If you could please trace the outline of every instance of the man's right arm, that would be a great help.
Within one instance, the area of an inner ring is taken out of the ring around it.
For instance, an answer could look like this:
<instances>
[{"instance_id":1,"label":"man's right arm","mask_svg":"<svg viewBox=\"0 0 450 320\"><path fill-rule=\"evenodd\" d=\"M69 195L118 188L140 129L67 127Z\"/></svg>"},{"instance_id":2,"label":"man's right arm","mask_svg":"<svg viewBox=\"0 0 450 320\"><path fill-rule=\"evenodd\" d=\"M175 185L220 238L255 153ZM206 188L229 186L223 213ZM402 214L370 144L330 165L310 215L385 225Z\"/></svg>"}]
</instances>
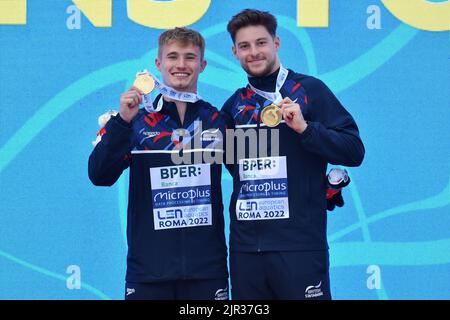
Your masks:
<instances>
[{"instance_id":1,"label":"man's right arm","mask_svg":"<svg viewBox=\"0 0 450 320\"><path fill-rule=\"evenodd\" d=\"M89 158L88 173L90 179L94 185L101 186L111 186L116 182L124 170L130 165L131 155L131 151L133 147L132 137L133 133L131 121L137 116L139 109L139 105L142 101L143 92L135 87L131 87L128 91L122 94L120 100L120 110L118 114L107 122L104 128L106 132L102 136L101 140L95 147Z\"/></svg>"},{"instance_id":2,"label":"man's right arm","mask_svg":"<svg viewBox=\"0 0 450 320\"><path fill-rule=\"evenodd\" d=\"M131 125L124 121L119 114L109 120L105 126L105 131L99 143L96 145L89 158L88 171L89 177L93 184L99 186L111 186L116 182L122 173L130 164L132 145L132 130Z\"/></svg>"}]
</instances>

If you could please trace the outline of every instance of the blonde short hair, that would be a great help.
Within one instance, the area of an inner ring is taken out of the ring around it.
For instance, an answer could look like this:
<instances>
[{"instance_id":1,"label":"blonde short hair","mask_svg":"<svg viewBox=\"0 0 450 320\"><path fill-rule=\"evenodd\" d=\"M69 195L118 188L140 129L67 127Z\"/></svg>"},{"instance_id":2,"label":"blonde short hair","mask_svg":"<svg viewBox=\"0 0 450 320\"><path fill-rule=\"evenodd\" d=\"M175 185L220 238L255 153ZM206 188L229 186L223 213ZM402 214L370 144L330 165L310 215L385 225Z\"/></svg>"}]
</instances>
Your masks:
<instances>
[{"instance_id":1,"label":"blonde short hair","mask_svg":"<svg viewBox=\"0 0 450 320\"><path fill-rule=\"evenodd\" d=\"M205 41L202 35L198 32L194 30L188 28L182 27L175 27L177 28L167 30L159 36L159 41L158 56L161 57L162 50L163 46L168 44L174 41L179 43L185 45L191 44L200 48L201 56L201 60L203 60L205 49Z\"/></svg>"}]
</instances>

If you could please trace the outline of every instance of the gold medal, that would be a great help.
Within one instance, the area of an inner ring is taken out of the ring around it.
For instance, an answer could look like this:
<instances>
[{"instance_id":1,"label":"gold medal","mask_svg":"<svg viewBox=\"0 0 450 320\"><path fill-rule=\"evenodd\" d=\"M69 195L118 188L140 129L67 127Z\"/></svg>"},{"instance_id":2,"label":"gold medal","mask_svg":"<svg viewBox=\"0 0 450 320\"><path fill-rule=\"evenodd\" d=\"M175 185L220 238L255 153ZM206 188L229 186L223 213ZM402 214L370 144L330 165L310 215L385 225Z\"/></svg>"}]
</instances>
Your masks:
<instances>
[{"instance_id":1,"label":"gold medal","mask_svg":"<svg viewBox=\"0 0 450 320\"><path fill-rule=\"evenodd\" d=\"M263 123L265 124L269 127L275 127L281 122L282 118L282 113L280 107L272 103L272 104L266 107L262 110L261 117Z\"/></svg>"},{"instance_id":2,"label":"gold medal","mask_svg":"<svg viewBox=\"0 0 450 320\"><path fill-rule=\"evenodd\" d=\"M155 84L153 79L148 73L138 74L135 80L133 85L137 88L141 90L145 95L149 94L154 88Z\"/></svg>"}]
</instances>

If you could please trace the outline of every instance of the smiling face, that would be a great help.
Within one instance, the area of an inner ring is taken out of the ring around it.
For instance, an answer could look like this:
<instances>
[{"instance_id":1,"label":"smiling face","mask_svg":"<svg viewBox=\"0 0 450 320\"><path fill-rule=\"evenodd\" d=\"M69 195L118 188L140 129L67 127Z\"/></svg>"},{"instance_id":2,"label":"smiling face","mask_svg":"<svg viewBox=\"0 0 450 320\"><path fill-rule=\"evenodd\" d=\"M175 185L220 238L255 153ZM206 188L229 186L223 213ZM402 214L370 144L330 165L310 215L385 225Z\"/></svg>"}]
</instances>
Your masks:
<instances>
[{"instance_id":1,"label":"smiling face","mask_svg":"<svg viewBox=\"0 0 450 320\"><path fill-rule=\"evenodd\" d=\"M165 84L176 90L195 93L197 92L197 85L199 74L203 71L206 66L206 61L202 59L201 48L190 43L184 43L174 40L163 45L155 62L158 69L161 73Z\"/></svg>"},{"instance_id":2,"label":"smiling face","mask_svg":"<svg viewBox=\"0 0 450 320\"><path fill-rule=\"evenodd\" d=\"M280 41L278 37L272 37L265 27L261 25L256 26L249 26L241 28L236 32L235 39L235 44L232 49L235 56L240 62L241 65L248 75L253 76L263 76L268 75L276 71L280 65L278 56L278 52L280 45Z\"/></svg>"}]
</instances>

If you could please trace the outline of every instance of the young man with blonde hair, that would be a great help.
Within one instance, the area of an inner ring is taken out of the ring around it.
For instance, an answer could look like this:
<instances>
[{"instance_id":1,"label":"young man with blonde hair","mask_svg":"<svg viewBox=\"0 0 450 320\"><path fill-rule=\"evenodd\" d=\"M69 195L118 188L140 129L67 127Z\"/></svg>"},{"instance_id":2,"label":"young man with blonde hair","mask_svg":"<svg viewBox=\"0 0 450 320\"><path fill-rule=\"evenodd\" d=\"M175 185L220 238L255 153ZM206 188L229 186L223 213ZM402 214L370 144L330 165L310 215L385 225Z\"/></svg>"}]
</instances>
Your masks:
<instances>
[{"instance_id":1,"label":"young man with blonde hair","mask_svg":"<svg viewBox=\"0 0 450 320\"><path fill-rule=\"evenodd\" d=\"M201 138L202 130L216 131L223 128L216 108L203 100L197 93L198 77L207 65L204 59L205 41L198 32L185 28L176 28L163 32L159 38L158 58L154 61L163 78L156 87L161 92L151 104L146 105L143 89L134 86L120 96L120 112L105 125L105 132L89 158L89 177L96 186L112 186L125 169L130 167L130 179L127 230L128 248L125 299L161 299L165 300L182 299L222 300L228 298L227 248L225 243L223 209L221 187L221 164L205 162L205 157L193 157L198 153L205 154L211 151L203 143L199 149L185 149L190 139ZM174 163L173 158L180 152L186 153L193 162L186 164ZM145 108L138 108L143 101Z\"/></svg>"}]
</instances>

